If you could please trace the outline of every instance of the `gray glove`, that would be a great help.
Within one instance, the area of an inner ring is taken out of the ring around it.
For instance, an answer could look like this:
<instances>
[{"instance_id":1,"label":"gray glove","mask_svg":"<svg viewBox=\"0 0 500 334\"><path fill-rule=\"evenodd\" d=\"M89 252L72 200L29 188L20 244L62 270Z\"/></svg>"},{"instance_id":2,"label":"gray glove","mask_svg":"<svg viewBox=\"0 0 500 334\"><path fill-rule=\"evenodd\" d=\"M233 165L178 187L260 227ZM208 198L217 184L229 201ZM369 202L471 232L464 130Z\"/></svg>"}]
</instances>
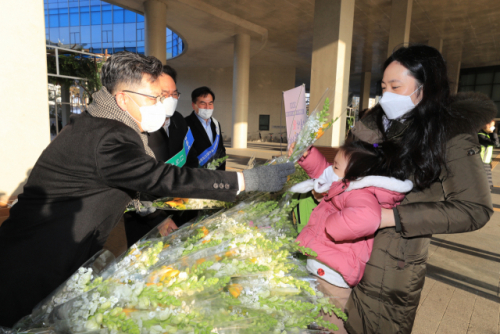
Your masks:
<instances>
[{"instance_id":1,"label":"gray glove","mask_svg":"<svg viewBox=\"0 0 500 334\"><path fill-rule=\"evenodd\" d=\"M295 167L293 163L289 162L289 163L275 165L263 166L243 171L246 192L247 191L276 192L282 189L287 180L287 176L295 172Z\"/></svg>"},{"instance_id":2,"label":"gray glove","mask_svg":"<svg viewBox=\"0 0 500 334\"><path fill-rule=\"evenodd\" d=\"M139 208L139 210L136 210L137 214L138 214L143 217L155 212L156 210L156 208L152 206L152 202L148 201L141 201L143 208Z\"/></svg>"}]
</instances>

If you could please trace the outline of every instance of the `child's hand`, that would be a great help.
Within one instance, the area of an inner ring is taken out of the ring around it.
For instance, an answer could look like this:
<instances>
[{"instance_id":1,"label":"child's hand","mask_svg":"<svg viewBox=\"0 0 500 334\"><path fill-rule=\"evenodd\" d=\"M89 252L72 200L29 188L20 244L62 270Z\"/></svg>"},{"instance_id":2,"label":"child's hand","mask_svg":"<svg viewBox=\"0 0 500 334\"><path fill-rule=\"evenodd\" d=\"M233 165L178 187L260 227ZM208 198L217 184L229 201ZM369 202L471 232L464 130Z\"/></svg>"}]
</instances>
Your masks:
<instances>
[{"instance_id":1,"label":"child's hand","mask_svg":"<svg viewBox=\"0 0 500 334\"><path fill-rule=\"evenodd\" d=\"M289 149L288 152L288 156L289 158L292 154L296 143L295 142L291 144ZM304 159L309 154L309 150L307 150L303 155Z\"/></svg>"},{"instance_id":2,"label":"child's hand","mask_svg":"<svg viewBox=\"0 0 500 334\"><path fill-rule=\"evenodd\" d=\"M313 197L318 201L320 201L324 198L323 197L327 195L327 192L321 193L319 193L314 190L312 190Z\"/></svg>"}]
</instances>

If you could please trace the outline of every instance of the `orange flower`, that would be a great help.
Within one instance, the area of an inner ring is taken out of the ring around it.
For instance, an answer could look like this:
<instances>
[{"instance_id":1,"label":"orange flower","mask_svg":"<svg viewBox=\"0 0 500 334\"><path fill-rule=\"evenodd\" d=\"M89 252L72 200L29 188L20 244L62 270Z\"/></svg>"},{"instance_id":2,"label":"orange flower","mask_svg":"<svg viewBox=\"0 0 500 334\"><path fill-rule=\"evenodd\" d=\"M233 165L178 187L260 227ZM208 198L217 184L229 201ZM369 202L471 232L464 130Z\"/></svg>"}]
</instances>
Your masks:
<instances>
[{"instance_id":1,"label":"orange flower","mask_svg":"<svg viewBox=\"0 0 500 334\"><path fill-rule=\"evenodd\" d=\"M235 298L237 298L241 293L244 287L239 284L231 284L228 289L229 293Z\"/></svg>"},{"instance_id":2,"label":"orange flower","mask_svg":"<svg viewBox=\"0 0 500 334\"><path fill-rule=\"evenodd\" d=\"M200 259L196 260L197 265L198 264L201 264L205 262L207 260L203 258Z\"/></svg>"}]
</instances>

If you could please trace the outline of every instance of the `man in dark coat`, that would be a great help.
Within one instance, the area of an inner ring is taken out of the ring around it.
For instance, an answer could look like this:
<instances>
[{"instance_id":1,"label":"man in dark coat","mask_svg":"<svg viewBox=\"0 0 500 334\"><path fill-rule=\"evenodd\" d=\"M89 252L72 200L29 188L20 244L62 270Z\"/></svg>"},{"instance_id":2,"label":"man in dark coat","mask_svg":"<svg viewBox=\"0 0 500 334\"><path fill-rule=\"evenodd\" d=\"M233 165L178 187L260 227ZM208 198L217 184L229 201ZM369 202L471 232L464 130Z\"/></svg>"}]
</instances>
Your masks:
<instances>
[{"instance_id":1,"label":"man in dark coat","mask_svg":"<svg viewBox=\"0 0 500 334\"><path fill-rule=\"evenodd\" d=\"M169 65L163 65L163 72L158 79L162 90L162 95L166 98L172 98L173 104L168 105L166 112L167 117L164 125L157 131L148 134L148 144L155 155L158 161L168 161L183 149L183 143L188 131L188 127L183 117L179 112L175 111L180 94L177 90L176 83L177 72ZM124 223L128 247L130 247L157 225L163 223L161 228L165 231L170 232L176 229L184 223L197 216L198 211L186 211L174 212L172 219L167 219L173 212L171 211L158 210L144 216L135 212L128 212L124 214ZM198 168L198 161L196 151L192 146L187 156L184 166L192 168ZM151 201L155 198L149 198Z\"/></svg>"},{"instance_id":2,"label":"man in dark coat","mask_svg":"<svg viewBox=\"0 0 500 334\"><path fill-rule=\"evenodd\" d=\"M197 153L200 166L204 166L211 161L222 158L226 156L226 151L223 142L221 126L212 116L214 109L215 94L207 87L201 87L194 90L191 95L192 101L192 106L194 110L190 115L185 118L187 125L191 128L195 140L193 146ZM226 165L224 161L217 169L220 170L225 170Z\"/></svg>"},{"instance_id":3,"label":"man in dark coat","mask_svg":"<svg viewBox=\"0 0 500 334\"><path fill-rule=\"evenodd\" d=\"M88 113L73 116L68 124L43 152L34 166L18 202L10 211L10 217L0 227L0 326L10 327L23 316L31 313L33 307L67 279L87 260L102 248L111 230L119 221L127 204L141 192L157 197L167 196L217 199L225 201L234 201L238 191L276 191L284 185L287 175L294 171L293 165L286 164L250 170L239 173L177 167L157 160L148 145L148 136L143 132L155 132L165 123L164 99L157 79L162 74L162 64L158 59L128 52L119 52L110 57L102 67L101 76L103 88L93 95L93 102L88 108Z\"/></svg>"}]
</instances>

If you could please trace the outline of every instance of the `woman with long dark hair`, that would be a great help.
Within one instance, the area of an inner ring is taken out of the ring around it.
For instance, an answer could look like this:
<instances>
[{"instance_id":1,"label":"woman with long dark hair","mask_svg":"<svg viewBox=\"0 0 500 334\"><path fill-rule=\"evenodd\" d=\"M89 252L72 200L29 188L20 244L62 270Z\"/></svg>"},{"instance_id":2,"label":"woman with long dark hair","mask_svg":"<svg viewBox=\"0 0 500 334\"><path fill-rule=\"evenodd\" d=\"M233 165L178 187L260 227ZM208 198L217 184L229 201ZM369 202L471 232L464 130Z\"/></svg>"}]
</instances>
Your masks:
<instances>
[{"instance_id":1,"label":"woman with long dark hair","mask_svg":"<svg viewBox=\"0 0 500 334\"><path fill-rule=\"evenodd\" d=\"M477 230L487 223L493 212L488 184L481 160L477 131L496 115L496 107L486 96L476 93L458 94L451 97L445 61L439 51L429 46L416 45L397 49L384 63L382 85L383 95L378 105L353 128L352 136L365 142L394 145L394 159L388 162L390 170L401 172L403 177L414 181L414 188L400 205L392 209L382 209L382 221L374 240L373 250L362 279L352 292L346 306L348 318L345 327L350 334L373 333L411 333L425 277L429 243L432 234L457 233Z\"/></svg>"}]
</instances>

